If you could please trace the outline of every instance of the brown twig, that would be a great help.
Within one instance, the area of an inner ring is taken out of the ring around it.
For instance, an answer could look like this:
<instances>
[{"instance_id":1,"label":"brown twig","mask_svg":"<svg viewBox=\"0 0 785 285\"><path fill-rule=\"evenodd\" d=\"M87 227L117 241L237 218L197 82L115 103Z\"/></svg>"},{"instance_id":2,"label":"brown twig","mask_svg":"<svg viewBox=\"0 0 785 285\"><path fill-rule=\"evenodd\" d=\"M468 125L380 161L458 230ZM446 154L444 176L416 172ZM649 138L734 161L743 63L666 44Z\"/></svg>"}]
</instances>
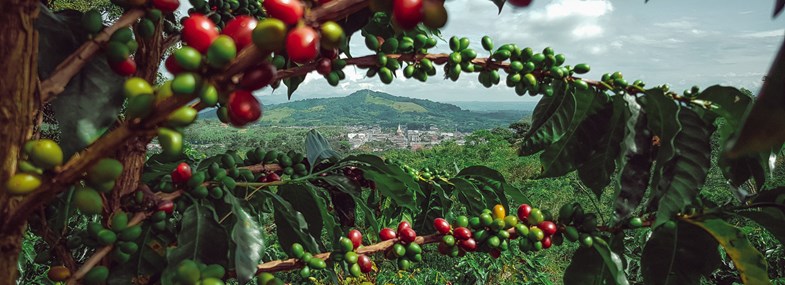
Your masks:
<instances>
[{"instance_id":1,"label":"brown twig","mask_svg":"<svg viewBox=\"0 0 785 285\"><path fill-rule=\"evenodd\" d=\"M91 40L82 45L67 58L61 62L47 79L41 82L40 92L42 99L45 103L51 101L55 96L63 91L70 81L99 50L103 44L107 42L113 33L120 28L131 25L144 15L144 10L140 9L134 9L128 11L124 14L112 25L105 28Z\"/></svg>"}]
</instances>

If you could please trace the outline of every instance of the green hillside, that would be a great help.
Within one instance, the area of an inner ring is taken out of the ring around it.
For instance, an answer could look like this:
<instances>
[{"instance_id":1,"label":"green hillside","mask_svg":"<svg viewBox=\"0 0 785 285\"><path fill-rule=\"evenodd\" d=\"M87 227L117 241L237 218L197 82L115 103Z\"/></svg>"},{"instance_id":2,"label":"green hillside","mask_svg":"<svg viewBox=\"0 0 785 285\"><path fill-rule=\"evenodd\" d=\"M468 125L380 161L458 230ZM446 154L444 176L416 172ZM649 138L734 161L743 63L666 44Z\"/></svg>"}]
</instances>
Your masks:
<instances>
[{"instance_id":1,"label":"green hillside","mask_svg":"<svg viewBox=\"0 0 785 285\"><path fill-rule=\"evenodd\" d=\"M399 124L407 126L411 129L435 125L441 128L451 129L456 128L460 131L470 131L505 126L530 114L530 110L512 111L499 111L479 112L463 110L458 106L426 100L395 96L386 93L367 90L361 90L344 97L308 99L269 106L265 106L263 116L259 123L263 125L288 126L356 125L379 125L383 127L395 127ZM208 118L216 116L213 111L201 115Z\"/></svg>"}]
</instances>

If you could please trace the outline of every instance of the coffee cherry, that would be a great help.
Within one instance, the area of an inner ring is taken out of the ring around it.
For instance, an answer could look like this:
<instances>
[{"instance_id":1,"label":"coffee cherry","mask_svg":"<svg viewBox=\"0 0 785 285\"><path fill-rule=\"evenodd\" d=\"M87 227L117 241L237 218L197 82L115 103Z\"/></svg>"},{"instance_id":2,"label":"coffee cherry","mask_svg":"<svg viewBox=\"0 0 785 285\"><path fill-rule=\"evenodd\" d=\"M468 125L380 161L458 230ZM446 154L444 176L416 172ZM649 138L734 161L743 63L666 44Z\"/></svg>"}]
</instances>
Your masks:
<instances>
[{"instance_id":1,"label":"coffee cherry","mask_svg":"<svg viewBox=\"0 0 785 285\"><path fill-rule=\"evenodd\" d=\"M323 58L319 60L317 64L316 71L320 74L324 76L327 76L332 70L332 61L328 58Z\"/></svg>"},{"instance_id":2,"label":"coffee cherry","mask_svg":"<svg viewBox=\"0 0 785 285\"><path fill-rule=\"evenodd\" d=\"M287 36L286 41L286 49L290 59L295 62L302 63L308 62L314 59L318 56L320 40L319 34L312 28L307 26L303 26L292 29Z\"/></svg>"},{"instance_id":3,"label":"coffee cherry","mask_svg":"<svg viewBox=\"0 0 785 285\"><path fill-rule=\"evenodd\" d=\"M372 269L372 263L370 259L367 255L360 255L357 260L357 264L358 264L360 268L362 273L368 273L373 270Z\"/></svg>"},{"instance_id":4,"label":"coffee cherry","mask_svg":"<svg viewBox=\"0 0 785 285\"><path fill-rule=\"evenodd\" d=\"M529 228L529 234L528 236L530 240L534 241L538 241L542 240L545 236L544 232L542 230L535 226L533 226Z\"/></svg>"},{"instance_id":5,"label":"coffee cherry","mask_svg":"<svg viewBox=\"0 0 785 285\"><path fill-rule=\"evenodd\" d=\"M202 53L206 52L211 44L219 35L214 23L208 18L203 15L194 13L189 16L183 23L182 36L184 42Z\"/></svg>"},{"instance_id":6,"label":"coffee cherry","mask_svg":"<svg viewBox=\"0 0 785 285\"><path fill-rule=\"evenodd\" d=\"M551 247L552 243L552 241L550 236L547 236L543 238L541 242L543 250Z\"/></svg>"},{"instance_id":7,"label":"coffee cherry","mask_svg":"<svg viewBox=\"0 0 785 285\"><path fill-rule=\"evenodd\" d=\"M216 68L222 68L235 58L237 54L237 48L233 39L226 35L219 35L213 42L208 49L207 54L207 62L211 67Z\"/></svg>"},{"instance_id":8,"label":"coffee cherry","mask_svg":"<svg viewBox=\"0 0 785 285\"><path fill-rule=\"evenodd\" d=\"M406 221L401 221L403 222L400 222L397 228L397 231L399 232L399 236L402 230L409 228L411 228L411 227L410 223Z\"/></svg>"},{"instance_id":9,"label":"coffee cherry","mask_svg":"<svg viewBox=\"0 0 785 285\"><path fill-rule=\"evenodd\" d=\"M328 49L332 49L339 48L342 43L345 36L342 27L336 23L332 21L327 21L321 25L320 29L321 33L321 44L322 48Z\"/></svg>"},{"instance_id":10,"label":"coffee cherry","mask_svg":"<svg viewBox=\"0 0 785 285\"><path fill-rule=\"evenodd\" d=\"M541 210L537 208L533 208L530 213L528 219L529 224L534 225L536 225L543 221L544 221L544 216Z\"/></svg>"},{"instance_id":11,"label":"coffee cherry","mask_svg":"<svg viewBox=\"0 0 785 285\"><path fill-rule=\"evenodd\" d=\"M455 237L456 238L460 240L464 240L468 239L472 237L472 233L471 232L468 228L462 227L458 227L453 230L453 234Z\"/></svg>"},{"instance_id":12,"label":"coffee cherry","mask_svg":"<svg viewBox=\"0 0 785 285\"><path fill-rule=\"evenodd\" d=\"M546 236L550 236L556 233L557 231L557 227L553 222L549 221L543 221L536 226L540 229L541 229Z\"/></svg>"},{"instance_id":13,"label":"coffee cherry","mask_svg":"<svg viewBox=\"0 0 785 285\"><path fill-rule=\"evenodd\" d=\"M396 238L396 234L395 231L389 228L384 228L380 231L379 235L381 240L383 241L390 240Z\"/></svg>"},{"instance_id":14,"label":"coffee cherry","mask_svg":"<svg viewBox=\"0 0 785 285\"><path fill-rule=\"evenodd\" d=\"M592 247L593 245L593 239L590 235L586 234L581 234L579 239L582 247L587 248Z\"/></svg>"},{"instance_id":15,"label":"coffee cherry","mask_svg":"<svg viewBox=\"0 0 785 285\"><path fill-rule=\"evenodd\" d=\"M416 238L416 233L413 229L409 228L406 228L399 232L400 239L405 243L413 243Z\"/></svg>"},{"instance_id":16,"label":"coffee cherry","mask_svg":"<svg viewBox=\"0 0 785 285\"><path fill-rule=\"evenodd\" d=\"M37 166L44 169L50 169L63 164L63 154L62 150L58 144L52 140L48 139L40 139L31 142L29 146L30 148L28 152L31 161Z\"/></svg>"},{"instance_id":17,"label":"coffee cherry","mask_svg":"<svg viewBox=\"0 0 785 285\"><path fill-rule=\"evenodd\" d=\"M35 175L27 173L17 173L10 178L5 184L5 187L8 193L12 195L26 195L34 191L39 188L42 183L40 178Z\"/></svg>"},{"instance_id":18,"label":"coffee cherry","mask_svg":"<svg viewBox=\"0 0 785 285\"><path fill-rule=\"evenodd\" d=\"M226 35L232 38L235 42L237 49L241 50L252 43L252 35L253 31L257 25L258 21L254 18L246 15L241 15L229 21L223 29L222 34Z\"/></svg>"},{"instance_id":19,"label":"coffee cherry","mask_svg":"<svg viewBox=\"0 0 785 285\"><path fill-rule=\"evenodd\" d=\"M466 251L470 251L468 252L475 251L477 248L477 244L475 240L471 238L463 240L462 239L459 243L459 246Z\"/></svg>"},{"instance_id":20,"label":"coffee cherry","mask_svg":"<svg viewBox=\"0 0 785 285\"><path fill-rule=\"evenodd\" d=\"M280 20L273 18L267 18L258 22L252 34L252 39L254 43L260 50L268 52L278 51L284 48L286 37L286 24Z\"/></svg>"},{"instance_id":21,"label":"coffee cherry","mask_svg":"<svg viewBox=\"0 0 785 285\"><path fill-rule=\"evenodd\" d=\"M350 239L345 237L341 237L339 240L340 249L344 252L348 252L353 250L355 248L354 245L353 241Z\"/></svg>"},{"instance_id":22,"label":"coffee cherry","mask_svg":"<svg viewBox=\"0 0 785 285\"><path fill-rule=\"evenodd\" d=\"M67 280L71 275L71 273L69 269L61 265L57 266L52 266L47 273L47 277L51 280L55 282L59 282Z\"/></svg>"},{"instance_id":23,"label":"coffee cherry","mask_svg":"<svg viewBox=\"0 0 785 285\"><path fill-rule=\"evenodd\" d=\"M173 212L174 208L174 203L171 201L166 200L168 201L163 201L157 206L157 210L160 211L161 211L167 214L171 214Z\"/></svg>"},{"instance_id":24,"label":"coffee cherry","mask_svg":"<svg viewBox=\"0 0 785 285\"><path fill-rule=\"evenodd\" d=\"M362 236L361 232L355 229L350 231L349 232L347 236L352 242L353 246L354 249L358 248L362 243Z\"/></svg>"},{"instance_id":25,"label":"coffee cherry","mask_svg":"<svg viewBox=\"0 0 785 285\"><path fill-rule=\"evenodd\" d=\"M448 16L447 11L441 1L425 1L423 5L423 24L427 27L434 29L438 29L444 27L447 22Z\"/></svg>"},{"instance_id":26,"label":"coffee cherry","mask_svg":"<svg viewBox=\"0 0 785 285\"><path fill-rule=\"evenodd\" d=\"M519 220L524 221L528 220L528 218L532 210L532 208L530 205L526 204L521 204L518 208L517 213Z\"/></svg>"},{"instance_id":27,"label":"coffee cherry","mask_svg":"<svg viewBox=\"0 0 785 285\"><path fill-rule=\"evenodd\" d=\"M465 227L469 226L469 220L467 216L461 215L462 216L458 216L455 221L455 226L458 227Z\"/></svg>"},{"instance_id":28,"label":"coffee cherry","mask_svg":"<svg viewBox=\"0 0 785 285\"><path fill-rule=\"evenodd\" d=\"M292 257L297 258L295 259L300 259L304 256L305 252L305 251L302 245L298 243L294 243L291 247Z\"/></svg>"},{"instance_id":29,"label":"coffee cherry","mask_svg":"<svg viewBox=\"0 0 785 285\"><path fill-rule=\"evenodd\" d=\"M451 228L450 224L445 219L441 218L436 218L434 221L434 228L441 234L447 234L450 232Z\"/></svg>"},{"instance_id":30,"label":"coffee cherry","mask_svg":"<svg viewBox=\"0 0 785 285\"><path fill-rule=\"evenodd\" d=\"M121 76L130 76L136 73L137 69L137 66L133 58L130 57L122 61L116 62L109 62L110 68L117 74Z\"/></svg>"},{"instance_id":31,"label":"coffee cherry","mask_svg":"<svg viewBox=\"0 0 785 285\"><path fill-rule=\"evenodd\" d=\"M249 91L243 90L236 90L230 94L228 101L227 107L230 120L234 126L240 127L257 120L262 116L262 108L261 104Z\"/></svg>"},{"instance_id":32,"label":"coffee cherry","mask_svg":"<svg viewBox=\"0 0 785 285\"><path fill-rule=\"evenodd\" d=\"M262 3L265 10L270 17L279 19L288 25L294 25L302 18L303 14L303 3L299 0L267 0Z\"/></svg>"},{"instance_id":33,"label":"coffee cherry","mask_svg":"<svg viewBox=\"0 0 785 285\"><path fill-rule=\"evenodd\" d=\"M192 171L190 165L184 162L183 162L179 164L178 164L171 174L172 180L173 183L177 183L178 184L187 182L191 177L192 175Z\"/></svg>"},{"instance_id":34,"label":"coffee cherry","mask_svg":"<svg viewBox=\"0 0 785 285\"><path fill-rule=\"evenodd\" d=\"M639 217L634 217L629 220L629 224L631 228L638 228L642 227L643 223L642 219Z\"/></svg>"},{"instance_id":35,"label":"coffee cherry","mask_svg":"<svg viewBox=\"0 0 785 285\"><path fill-rule=\"evenodd\" d=\"M184 70L179 64L177 61L176 56L172 53L165 61L165 67L168 72L174 75L176 75Z\"/></svg>"},{"instance_id":36,"label":"coffee cherry","mask_svg":"<svg viewBox=\"0 0 785 285\"><path fill-rule=\"evenodd\" d=\"M177 10L177 9L180 5L180 4L179 0L152 0L152 3L153 7L165 13L172 13Z\"/></svg>"},{"instance_id":37,"label":"coffee cherry","mask_svg":"<svg viewBox=\"0 0 785 285\"><path fill-rule=\"evenodd\" d=\"M239 83L239 86L246 90L251 91L257 90L265 87L269 85L276 76L277 72L276 68L270 63L266 61L261 64L251 69L246 71L243 75Z\"/></svg>"},{"instance_id":38,"label":"coffee cherry","mask_svg":"<svg viewBox=\"0 0 785 285\"><path fill-rule=\"evenodd\" d=\"M423 0L393 0L393 19L399 26L405 30L410 30L417 26L423 19Z\"/></svg>"}]
</instances>

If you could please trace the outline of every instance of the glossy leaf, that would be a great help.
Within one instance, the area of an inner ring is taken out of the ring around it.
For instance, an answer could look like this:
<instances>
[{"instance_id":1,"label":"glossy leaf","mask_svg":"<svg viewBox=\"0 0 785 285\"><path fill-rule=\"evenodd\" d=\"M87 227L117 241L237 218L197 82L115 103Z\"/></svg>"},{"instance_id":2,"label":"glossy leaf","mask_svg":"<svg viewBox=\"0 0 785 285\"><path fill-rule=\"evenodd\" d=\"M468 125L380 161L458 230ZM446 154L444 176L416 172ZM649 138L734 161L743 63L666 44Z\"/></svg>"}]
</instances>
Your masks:
<instances>
[{"instance_id":1,"label":"glossy leaf","mask_svg":"<svg viewBox=\"0 0 785 285\"><path fill-rule=\"evenodd\" d=\"M387 165L380 157L369 155L358 155L345 158L343 162L349 161L363 163L356 166L362 170L364 178L375 182L376 190L383 196L390 198L399 206L414 210L416 207L414 199L415 195L421 193L419 186L410 175L403 171L400 167L393 165Z\"/></svg>"},{"instance_id":2,"label":"glossy leaf","mask_svg":"<svg viewBox=\"0 0 785 285\"><path fill-rule=\"evenodd\" d=\"M505 3L506 3L506 0L491 0L498 8L498 13L500 14L503 8Z\"/></svg>"},{"instance_id":3,"label":"glossy leaf","mask_svg":"<svg viewBox=\"0 0 785 285\"><path fill-rule=\"evenodd\" d=\"M569 125L563 131L562 136L546 148L540 157L542 168L541 177L555 177L564 175L576 169L586 161L592 146L600 140L602 135L608 131L609 121L612 115L613 109L606 106L608 98L604 93L595 94L593 90L577 90L570 88L567 96L573 96L577 105Z\"/></svg>"},{"instance_id":4,"label":"glossy leaf","mask_svg":"<svg viewBox=\"0 0 785 285\"><path fill-rule=\"evenodd\" d=\"M87 60L86 64L69 82L64 91L58 95L51 103L60 133L60 145L66 158L90 144L99 137L115 122L125 100L120 96L123 84L124 78L112 71L104 57L97 56ZM54 13L44 7L41 12L36 22L36 27L39 33L38 68L40 78L44 79L48 77L60 63L87 40L87 34L81 30L81 13L72 10Z\"/></svg>"},{"instance_id":5,"label":"glossy leaf","mask_svg":"<svg viewBox=\"0 0 785 285\"><path fill-rule=\"evenodd\" d=\"M672 98L664 93L662 89L651 89L646 91L646 96L639 97L638 101L643 110L647 115L647 125L653 136L653 144L657 145L657 154L656 161L652 175L651 184L652 188L656 189L664 170L666 164L671 163L675 154L674 141L677 135L682 129L681 123L679 120L679 115L681 108Z\"/></svg>"},{"instance_id":6,"label":"glossy leaf","mask_svg":"<svg viewBox=\"0 0 785 285\"><path fill-rule=\"evenodd\" d=\"M703 221L695 220L685 220L688 222L700 227L714 237L725 250L732 260L741 277L742 281L746 284L772 284L768 276L767 267L767 263L763 255L756 249L739 229L720 219L708 219Z\"/></svg>"},{"instance_id":7,"label":"glossy leaf","mask_svg":"<svg viewBox=\"0 0 785 285\"><path fill-rule=\"evenodd\" d=\"M593 248L587 248L581 247L575 252L571 259L572 261L565 271L563 278L564 285L582 284L611 284L624 285L629 284L624 272L622 259L617 253L613 252L608 244L599 238L595 238L595 242Z\"/></svg>"},{"instance_id":8,"label":"glossy leaf","mask_svg":"<svg viewBox=\"0 0 785 285\"><path fill-rule=\"evenodd\" d=\"M618 187L617 195L614 205L616 216L620 221L630 216L640 204L649 186L649 181L651 174L651 168L654 161L655 155L652 149L652 133L646 128L647 122L647 115L641 111L638 117L632 128L634 131L634 137L632 141L625 140L625 143L629 144L627 152L622 159L624 165L621 170Z\"/></svg>"},{"instance_id":9,"label":"glossy leaf","mask_svg":"<svg viewBox=\"0 0 785 285\"><path fill-rule=\"evenodd\" d=\"M466 206L467 212L472 213L479 213L487 207L487 203L484 197L480 191L474 184L463 178L457 177L450 179L450 183L455 184L455 192L458 198L461 203Z\"/></svg>"},{"instance_id":10,"label":"glossy leaf","mask_svg":"<svg viewBox=\"0 0 785 285\"><path fill-rule=\"evenodd\" d=\"M663 165L663 175L657 183L655 192L653 192L651 205L658 205L656 219L654 225L655 227L673 218L675 214L683 211L686 206L692 204L704 182L711 166L711 150L710 137L714 126L702 120L694 111L687 109L682 109L678 116L683 128L679 133L675 142L675 146L679 151L673 158Z\"/></svg>"},{"instance_id":11,"label":"glossy leaf","mask_svg":"<svg viewBox=\"0 0 785 285\"><path fill-rule=\"evenodd\" d=\"M700 228L688 223L681 222L674 228L659 227L653 232L651 238L647 241L641 256L641 266L644 283L648 285L665 285L700 284L701 277L707 277L717 268L721 265L721 261L718 249L718 243L708 234Z\"/></svg>"},{"instance_id":12,"label":"glossy leaf","mask_svg":"<svg viewBox=\"0 0 785 285\"><path fill-rule=\"evenodd\" d=\"M274 208L274 218L278 240L282 248L289 249L293 243L300 243L309 252L319 252L318 243L313 235L311 235L306 219L303 214L295 210L291 203L290 203L278 195L267 191L260 191L260 193L270 198Z\"/></svg>"},{"instance_id":13,"label":"glossy leaf","mask_svg":"<svg viewBox=\"0 0 785 285\"><path fill-rule=\"evenodd\" d=\"M540 151L553 142L558 141L571 124L579 106L584 107L588 105L576 103L576 98L574 92L567 87L565 83L558 81L554 85L554 94L551 96L546 96L542 98L535 108L532 115L532 123L528 133L525 135L520 148L519 155L530 155ZM582 96L581 99L590 99L590 98Z\"/></svg>"},{"instance_id":14,"label":"glossy leaf","mask_svg":"<svg viewBox=\"0 0 785 285\"><path fill-rule=\"evenodd\" d=\"M193 204L186 209L183 213L181 228L177 236L177 247L168 250L167 255L168 265L167 270L173 270L182 260L189 259L202 262L206 264L225 264L229 261L227 255L229 237L224 229L218 222L212 209L208 206L197 204Z\"/></svg>"},{"instance_id":15,"label":"glossy leaf","mask_svg":"<svg viewBox=\"0 0 785 285\"><path fill-rule=\"evenodd\" d=\"M310 172L313 172L314 167L322 161L326 159L330 160L334 160L338 158L339 154L333 150L328 141L325 137L315 130L311 130L307 133L305 141L306 153L306 157L311 166Z\"/></svg>"},{"instance_id":16,"label":"glossy leaf","mask_svg":"<svg viewBox=\"0 0 785 285\"><path fill-rule=\"evenodd\" d=\"M283 83L287 86L287 98L290 100L293 94L298 88L300 84L304 81L305 77L306 76L294 76L283 79Z\"/></svg>"},{"instance_id":17,"label":"glossy leaf","mask_svg":"<svg viewBox=\"0 0 785 285\"><path fill-rule=\"evenodd\" d=\"M773 208L764 208L757 211L751 210L738 212L738 214L755 222L770 232L781 244L785 244L785 226L785 213L781 210ZM782 208L785 208L784 204Z\"/></svg>"},{"instance_id":18,"label":"glossy leaf","mask_svg":"<svg viewBox=\"0 0 785 285\"><path fill-rule=\"evenodd\" d=\"M603 189L610 184L611 178L615 172L618 158L622 151L622 145L625 135L625 128L630 116L630 112L626 102L622 97L617 95L612 98L612 103L609 107L613 110L602 135L594 144L585 163L578 167L578 175L582 182L587 186L599 197Z\"/></svg>"},{"instance_id":19,"label":"glossy leaf","mask_svg":"<svg viewBox=\"0 0 785 285\"><path fill-rule=\"evenodd\" d=\"M737 136L730 140L726 147L727 155L732 158L753 153L768 151L777 146L781 146L785 141L785 43L780 49L768 73L751 110L747 113ZM778 0L775 16L781 9L782 1Z\"/></svg>"},{"instance_id":20,"label":"glossy leaf","mask_svg":"<svg viewBox=\"0 0 785 285\"><path fill-rule=\"evenodd\" d=\"M236 222L233 227L231 235L232 240L235 246L234 253L234 261L237 278L240 284L245 284L253 278L257 270L257 264L263 259L261 255L265 246L260 225L236 202L231 209L236 218Z\"/></svg>"},{"instance_id":21,"label":"glossy leaf","mask_svg":"<svg viewBox=\"0 0 785 285\"><path fill-rule=\"evenodd\" d=\"M295 211L302 213L308 225L308 229L312 237L321 237L324 226L323 216L320 210L327 206L323 204L324 200L318 199L319 197L313 196L303 184L285 184L278 187L278 191L277 194L282 198L290 203ZM322 248L323 246L321 239L317 239L317 241ZM285 248L287 251L289 248Z\"/></svg>"},{"instance_id":22,"label":"glossy leaf","mask_svg":"<svg viewBox=\"0 0 785 285\"><path fill-rule=\"evenodd\" d=\"M371 209L369 207L362 198L361 193L362 190L359 185L354 184L346 177L342 175L332 175L320 178L340 191L351 196L357 208L358 206L363 213L363 216L367 225L377 232L381 229L378 224L375 212ZM333 200L334 207L337 207ZM388 208L398 208L392 206Z\"/></svg>"},{"instance_id":23,"label":"glossy leaf","mask_svg":"<svg viewBox=\"0 0 785 285\"><path fill-rule=\"evenodd\" d=\"M441 185L437 183L428 182L427 185L422 186L424 194L423 199L419 200L421 212L415 216L412 227L416 232L429 232L433 230L433 221L435 218L446 217L452 206L453 202L447 193ZM421 183L426 185L426 182Z\"/></svg>"},{"instance_id":24,"label":"glossy leaf","mask_svg":"<svg viewBox=\"0 0 785 285\"><path fill-rule=\"evenodd\" d=\"M349 156L342 160L344 162L350 161L363 163L368 165L370 168L382 173L392 176L397 180L406 185L406 187L410 189L410 191L419 192L419 184L399 166L385 163L380 157L373 155L362 154L360 155L355 155ZM369 168L362 166L358 166L363 169L369 169Z\"/></svg>"}]
</instances>

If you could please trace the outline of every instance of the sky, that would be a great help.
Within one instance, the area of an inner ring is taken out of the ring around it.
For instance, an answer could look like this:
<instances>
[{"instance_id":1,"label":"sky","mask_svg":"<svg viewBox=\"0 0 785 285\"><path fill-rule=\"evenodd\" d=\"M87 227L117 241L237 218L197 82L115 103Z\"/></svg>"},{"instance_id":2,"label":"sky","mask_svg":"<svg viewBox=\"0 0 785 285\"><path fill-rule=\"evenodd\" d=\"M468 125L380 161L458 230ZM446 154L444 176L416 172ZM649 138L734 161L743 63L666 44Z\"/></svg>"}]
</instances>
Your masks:
<instances>
[{"instance_id":1,"label":"sky","mask_svg":"<svg viewBox=\"0 0 785 285\"><path fill-rule=\"evenodd\" d=\"M640 79L652 86L668 83L674 90L681 91L695 85L706 87L716 84L747 88L756 93L785 35L785 15L772 19L774 0L652 0L644 4L644 0L535 0L529 8L516 8L506 5L500 15L496 6L487 0L446 0L449 20L442 33L446 40L451 36L467 37L472 40L472 46L482 56L487 56L480 44L481 37L487 35L494 39L496 46L506 43L513 43L539 51L548 45L567 57L566 64L588 63L593 68L586 78L599 79L603 73L621 71L629 82ZM318 97L345 96L361 89L371 89L398 95L445 102L454 101L538 101L539 97L519 97L503 83L488 89L479 84L476 74L463 74L457 82L444 80L441 72L424 83L412 79L407 80L401 74L389 85L382 84L378 78L365 78L365 70L346 67L347 79L337 87L330 87L324 78L314 72L309 75L293 96L293 100ZM286 92L283 88L272 92L269 88L258 92L263 102L278 103L286 100ZM353 56L370 54L359 33L350 41ZM438 47L430 52L449 52L448 43L440 42Z\"/></svg>"}]
</instances>

